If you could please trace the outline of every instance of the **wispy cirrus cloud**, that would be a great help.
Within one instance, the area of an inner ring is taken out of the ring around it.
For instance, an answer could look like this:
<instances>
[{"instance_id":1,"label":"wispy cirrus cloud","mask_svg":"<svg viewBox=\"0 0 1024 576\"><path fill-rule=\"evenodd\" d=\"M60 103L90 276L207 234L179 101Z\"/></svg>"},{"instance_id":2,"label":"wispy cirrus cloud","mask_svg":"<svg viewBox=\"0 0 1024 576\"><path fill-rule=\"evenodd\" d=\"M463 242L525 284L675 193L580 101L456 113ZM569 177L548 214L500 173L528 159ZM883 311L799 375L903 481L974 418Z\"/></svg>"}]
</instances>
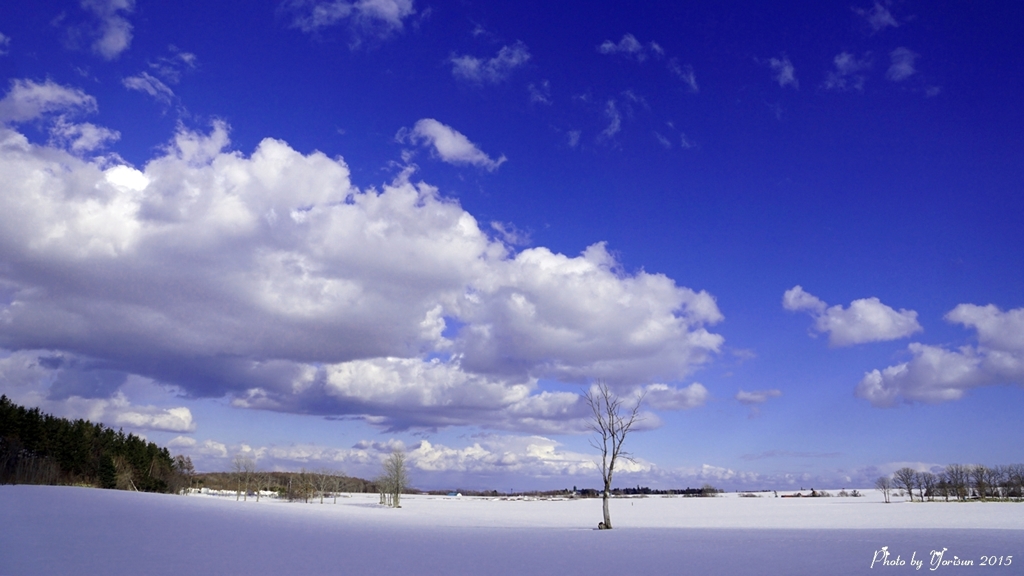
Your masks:
<instances>
[{"instance_id":1,"label":"wispy cirrus cloud","mask_svg":"<svg viewBox=\"0 0 1024 576\"><path fill-rule=\"evenodd\" d=\"M795 68L786 54L778 58L774 57L768 59L767 63L774 73L774 78L780 87L792 86L795 90L799 88L799 82L795 74Z\"/></svg>"},{"instance_id":2,"label":"wispy cirrus cloud","mask_svg":"<svg viewBox=\"0 0 1024 576\"><path fill-rule=\"evenodd\" d=\"M884 3L876 1L870 9L866 9L854 7L853 11L857 14L862 17L871 29L873 34L879 32L889 27L898 28L899 24L888 8L889 2Z\"/></svg>"},{"instance_id":3,"label":"wispy cirrus cloud","mask_svg":"<svg viewBox=\"0 0 1024 576\"><path fill-rule=\"evenodd\" d=\"M355 48L368 39L384 40L404 29L404 22L416 13L413 0L287 0L281 6L281 10L292 16L291 27L312 34L318 34L327 29L344 23L348 24L352 37L350 45Z\"/></svg>"},{"instance_id":4,"label":"wispy cirrus cloud","mask_svg":"<svg viewBox=\"0 0 1024 576\"><path fill-rule=\"evenodd\" d=\"M904 47L898 47L890 53L891 63L886 75L888 79L895 82L899 82L905 80L916 73L915 62L919 55Z\"/></svg>"},{"instance_id":5,"label":"wispy cirrus cloud","mask_svg":"<svg viewBox=\"0 0 1024 576\"><path fill-rule=\"evenodd\" d=\"M492 172L508 159L503 155L495 160L482 151L462 133L449 126L430 118L425 118L418 121L411 130L403 128L396 136L396 141L427 146L444 162L459 165L470 165L480 167Z\"/></svg>"},{"instance_id":6,"label":"wispy cirrus cloud","mask_svg":"<svg viewBox=\"0 0 1024 576\"><path fill-rule=\"evenodd\" d=\"M660 56L664 54L664 51L660 45L652 41L645 45L639 42L633 34L627 33L617 42L610 40L606 40L597 47L597 51L602 54L609 55L621 55L634 59L639 62L644 62L649 56Z\"/></svg>"},{"instance_id":7,"label":"wispy cirrus cloud","mask_svg":"<svg viewBox=\"0 0 1024 576\"><path fill-rule=\"evenodd\" d=\"M174 92L165 84L161 80L144 71L135 76L127 77L122 80L123 86L128 89L145 93L162 103L169 106L175 96Z\"/></svg>"},{"instance_id":8,"label":"wispy cirrus cloud","mask_svg":"<svg viewBox=\"0 0 1024 576\"><path fill-rule=\"evenodd\" d=\"M693 66L689 64L680 64L677 58L673 57L668 60L667 65L668 69L674 76L683 81L691 93L699 93L699 88Z\"/></svg>"},{"instance_id":9,"label":"wispy cirrus cloud","mask_svg":"<svg viewBox=\"0 0 1024 576\"><path fill-rule=\"evenodd\" d=\"M485 59L467 55L453 55L449 61L452 67L452 74L457 78L471 82L496 84L505 80L514 70L523 66L532 58L527 47L523 42L517 42L510 46L503 46L493 58Z\"/></svg>"},{"instance_id":10,"label":"wispy cirrus cloud","mask_svg":"<svg viewBox=\"0 0 1024 576\"><path fill-rule=\"evenodd\" d=\"M823 301L807 292L798 285L784 293L783 306L786 310L808 312L815 320L814 329L820 333L828 334L830 345L840 347L871 342L885 341L903 338L923 329L917 321L917 312L903 309L898 311L881 303L879 299L874 297L855 300L845 309L840 305L829 307Z\"/></svg>"},{"instance_id":11,"label":"wispy cirrus cloud","mask_svg":"<svg viewBox=\"0 0 1024 576\"><path fill-rule=\"evenodd\" d=\"M853 90L862 91L866 78L862 72L870 68L871 64L870 54L866 54L859 59L849 52L842 52L833 58L834 69L828 72L822 86L825 90L844 91Z\"/></svg>"}]
</instances>

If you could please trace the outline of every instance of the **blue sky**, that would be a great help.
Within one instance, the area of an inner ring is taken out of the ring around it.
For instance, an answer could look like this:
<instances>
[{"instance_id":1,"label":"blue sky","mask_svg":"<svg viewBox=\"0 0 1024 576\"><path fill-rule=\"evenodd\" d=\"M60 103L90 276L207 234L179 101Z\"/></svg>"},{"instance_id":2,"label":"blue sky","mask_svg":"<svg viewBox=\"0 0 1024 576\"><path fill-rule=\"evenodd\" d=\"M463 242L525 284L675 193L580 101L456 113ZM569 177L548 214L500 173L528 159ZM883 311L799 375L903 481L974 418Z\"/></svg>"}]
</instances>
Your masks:
<instances>
[{"instance_id":1,"label":"blue sky","mask_svg":"<svg viewBox=\"0 0 1024 576\"><path fill-rule=\"evenodd\" d=\"M201 470L225 470L236 453L251 454L267 469L334 468L367 478L395 446L408 451L416 486L515 489L598 485L580 393L599 378L623 396L646 392L643 424L626 445L636 457L615 483L673 487L710 483L727 488L860 487L904 464L922 469L953 463L1005 464L1024 460L1014 423L1024 404L1024 216L1023 7L1018 3L936 5L916 2L679 3L488 3L405 0L217 2L84 1L15 3L0 9L0 391L23 404L120 426L191 456Z\"/></svg>"}]
</instances>

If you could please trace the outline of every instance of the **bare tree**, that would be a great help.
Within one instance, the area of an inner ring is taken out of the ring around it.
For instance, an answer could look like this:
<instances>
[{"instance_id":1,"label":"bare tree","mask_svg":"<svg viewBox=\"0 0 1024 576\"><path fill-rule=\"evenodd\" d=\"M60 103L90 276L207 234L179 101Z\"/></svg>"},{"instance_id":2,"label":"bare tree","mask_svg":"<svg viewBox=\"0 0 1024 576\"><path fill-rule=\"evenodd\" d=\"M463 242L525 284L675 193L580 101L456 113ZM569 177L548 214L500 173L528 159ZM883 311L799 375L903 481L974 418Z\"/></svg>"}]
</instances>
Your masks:
<instances>
[{"instance_id":1,"label":"bare tree","mask_svg":"<svg viewBox=\"0 0 1024 576\"><path fill-rule=\"evenodd\" d=\"M243 501L247 501L247 497L250 485L256 470L256 462L250 457L240 453L235 456L232 463L236 481L236 502L241 494Z\"/></svg>"},{"instance_id":2,"label":"bare tree","mask_svg":"<svg viewBox=\"0 0 1024 576\"><path fill-rule=\"evenodd\" d=\"M930 501L934 500L935 490L937 479L935 474L926 471L917 474L916 482L919 492L920 500L924 502L926 495Z\"/></svg>"},{"instance_id":3,"label":"bare tree","mask_svg":"<svg viewBox=\"0 0 1024 576\"><path fill-rule=\"evenodd\" d=\"M195 472L195 468L189 456L177 455L174 459L174 471L181 484L187 484L187 488L183 488L175 491L186 495L191 491Z\"/></svg>"},{"instance_id":4,"label":"bare tree","mask_svg":"<svg viewBox=\"0 0 1024 576\"><path fill-rule=\"evenodd\" d=\"M323 504L324 498L328 493L333 491L336 484L334 472L325 467L319 469L313 474L316 492L319 495L320 503Z\"/></svg>"},{"instance_id":5,"label":"bare tree","mask_svg":"<svg viewBox=\"0 0 1024 576\"><path fill-rule=\"evenodd\" d=\"M976 465L968 469L968 474L973 485L978 498L983 501L986 500L990 485L989 480L990 476L989 471L984 465Z\"/></svg>"},{"instance_id":6,"label":"bare tree","mask_svg":"<svg viewBox=\"0 0 1024 576\"><path fill-rule=\"evenodd\" d=\"M381 503L396 508L400 508L400 498L402 493L408 486L408 471L404 452L396 449L383 464L383 473L377 480L379 491L381 495Z\"/></svg>"},{"instance_id":7,"label":"bare tree","mask_svg":"<svg viewBox=\"0 0 1024 576\"><path fill-rule=\"evenodd\" d=\"M890 496L892 489L892 480L887 476L882 476L877 479L875 483L875 488L883 494L885 503L890 503Z\"/></svg>"},{"instance_id":8,"label":"bare tree","mask_svg":"<svg viewBox=\"0 0 1024 576\"><path fill-rule=\"evenodd\" d=\"M603 522L599 523L599 529L612 529L612 524L610 519L609 502L613 475L618 458L632 460L630 454L622 449L625 440L632 427L640 420L639 412L643 399L643 393L637 395L634 402L628 407L624 405L624 400L614 395L605 382L599 382L584 394L584 399L591 410L590 427L599 437L591 440L591 445L602 452L601 469L603 484Z\"/></svg>"},{"instance_id":9,"label":"bare tree","mask_svg":"<svg viewBox=\"0 0 1024 576\"><path fill-rule=\"evenodd\" d=\"M913 491L916 486L917 473L913 468L905 467L896 471L893 475L894 483L906 492L912 503L913 501Z\"/></svg>"},{"instance_id":10,"label":"bare tree","mask_svg":"<svg viewBox=\"0 0 1024 576\"><path fill-rule=\"evenodd\" d=\"M944 474L950 489L958 500L966 500L968 495L969 470L968 467L960 464L951 464L946 467Z\"/></svg>"}]
</instances>

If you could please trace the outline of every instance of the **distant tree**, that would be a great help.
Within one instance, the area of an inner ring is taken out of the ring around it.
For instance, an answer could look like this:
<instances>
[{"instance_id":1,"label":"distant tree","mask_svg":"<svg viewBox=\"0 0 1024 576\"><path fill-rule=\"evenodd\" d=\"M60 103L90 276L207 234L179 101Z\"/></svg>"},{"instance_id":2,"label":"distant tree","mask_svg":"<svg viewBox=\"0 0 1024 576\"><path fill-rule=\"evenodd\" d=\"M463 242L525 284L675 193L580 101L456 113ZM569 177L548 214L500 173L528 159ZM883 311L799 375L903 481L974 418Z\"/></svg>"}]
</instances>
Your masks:
<instances>
[{"instance_id":1,"label":"distant tree","mask_svg":"<svg viewBox=\"0 0 1024 576\"><path fill-rule=\"evenodd\" d=\"M911 501L913 501L913 491L916 486L916 481L917 473L913 468L905 467L896 471L893 475L893 479L895 484L906 492Z\"/></svg>"},{"instance_id":2,"label":"distant tree","mask_svg":"<svg viewBox=\"0 0 1024 576\"><path fill-rule=\"evenodd\" d=\"M1010 492L1009 497L1015 498L1019 501L1024 499L1024 464L1015 464L1007 466L1008 482Z\"/></svg>"},{"instance_id":3,"label":"distant tree","mask_svg":"<svg viewBox=\"0 0 1024 576\"><path fill-rule=\"evenodd\" d=\"M916 483L919 491L919 495L922 502L924 501L926 494L930 501L934 499L935 489L937 481L936 475L931 472L924 471L917 474Z\"/></svg>"},{"instance_id":4,"label":"distant tree","mask_svg":"<svg viewBox=\"0 0 1024 576\"><path fill-rule=\"evenodd\" d=\"M960 464L951 464L946 467L944 474L945 478L950 490L958 500L966 500L968 495L968 486L970 477L968 467Z\"/></svg>"},{"instance_id":5,"label":"distant tree","mask_svg":"<svg viewBox=\"0 0 1024 576\"><path fill-rule=\"evenodd\" d=\"M236 479L236 501L238 500L241 494L243 501L247 501L247 497L256 469L255 461L249 456L240 453L235 456L232 463L233 469Z\"/></svg>"},{"instance_id":6,"label":"distant tree","mask_svg":"<svg viewBox=\"0 0 1024 576\"><path fill-rule=\"evenodd\" d=\"M885 503L890 503L890 496L892 489L892 480L887 476L882 476L877 479L875 483L875 488L883 494Z\"/></svg>"},{"instance_id":7,"label":"distant tree","mask_svg":"<svg viewBox=\"0 0 1024 576\"><path fill-rule=\"evenodd\" d=\"M125 456L118 455L113 458L113 462L116 478L116 488L122 490L127 490L138 491L134 481L135 477L135 471L130 462Z\"/></svg>"},{"instance_id":8,"label":"distant tree","mask_svg":"<svg viewBox=\"0 0 1024 576\"><path fill-rule=\"evenodd\" d=\"M982 465L976 465L968 468L968 474L977 496L981 500L986 500L990 486L989 482L990 478L990 473L989 469Z\"/></svg>"},{"instance_id":9,"label":"distant tree","mask_svg":"<svg viewBox=\"0 0 1024 576\"><path fill-rule=\"evenodd\" d=\"M313 478L316 492L319 497L320 503L323 504L325 495L333 491L334 486L336 485L334 472L328 468L324 467L319 469L313 474Z\"/></svg>"},{"instance_id":10,"label":"distant tree","mask_svg":"<svg viewBox=\"0 0 1024 576\"><path fill-rule=\"evenodd\" d=\"M176 486L175 493L179 492L187 495L192 488L192 484L195 474L195 468L189 456L177 455L174 459L173 469L176 477L181 486Z\"/></svg>"},{"instance_id":11,"label":"distant tree","mask_svg":"<svg viewBox=\"0 0 1024 576\"><path fill-rule=\"evenodd\" d=\"M629 406L624 405L624 400L614 395L605 382L599 382L584 394L584 399L591 411L590 428L597 434L597 438L591 440L591 445L601 451L601 463L600 467L603 483L603 522L599 523L599 529L612 529L609 507L612 480L618 458L631 460L629 453L622 450L624 441L634 425L640 420L639 411L643 401L643 394L639 394Z\"/></svg>"},{"instance_id":12,"label":"distant tree","mask_svg":"<svg viewBox=\"0 0 1024 576\"><path fill-rule=\"evenodd\" d=\"M396 450L384 461L382 474L378 479L378 489L381 494L382 504L397 508L401 508L400 501L401 495L408 486L408 471L404 451Z\"/></svg>"}]
</instances>

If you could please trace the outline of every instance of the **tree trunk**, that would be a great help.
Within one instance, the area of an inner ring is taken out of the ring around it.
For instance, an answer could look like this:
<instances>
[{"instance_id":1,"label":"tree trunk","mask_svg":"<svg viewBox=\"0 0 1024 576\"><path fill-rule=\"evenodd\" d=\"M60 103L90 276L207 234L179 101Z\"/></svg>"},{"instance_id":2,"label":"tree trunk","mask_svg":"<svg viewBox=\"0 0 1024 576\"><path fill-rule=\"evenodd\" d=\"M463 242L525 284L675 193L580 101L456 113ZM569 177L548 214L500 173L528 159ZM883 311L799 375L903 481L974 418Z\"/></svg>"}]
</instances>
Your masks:
<instances>
[{"instance_id":1,"label":"tree trunk","mask_svg":"<svg viewBox=\"0 0 1024 576\"><path fill-rule=\"evenodd\" d=\"M609 504L610 492L607 485L603 493L603 519L604 517L603 528L606 529L612 529L612 524L610 518Z\"/></svg>"}]
</instances>

